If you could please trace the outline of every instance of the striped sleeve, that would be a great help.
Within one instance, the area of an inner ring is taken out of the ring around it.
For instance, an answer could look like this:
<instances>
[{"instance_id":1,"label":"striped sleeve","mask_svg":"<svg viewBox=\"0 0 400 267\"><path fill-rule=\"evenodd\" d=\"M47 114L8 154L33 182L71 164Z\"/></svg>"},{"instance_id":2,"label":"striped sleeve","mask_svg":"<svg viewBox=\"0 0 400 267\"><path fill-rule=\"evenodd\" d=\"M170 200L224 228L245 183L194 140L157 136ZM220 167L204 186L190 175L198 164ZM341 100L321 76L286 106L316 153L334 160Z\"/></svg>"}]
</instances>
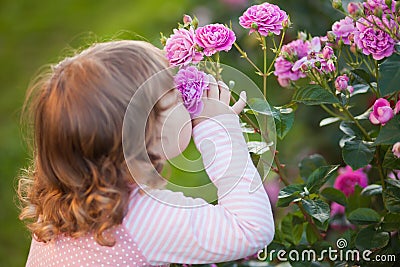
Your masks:
<instances>
[{"instance_id":1,"label":"striped sleeve","mask_svg":"<svg viewBox=\"0 0 400 267\"><path fill-rule=\"evenodd\" d=\"M212 263L238 259L254 254L272 241L274 233L274 222L268 197L261 183L261 178L252 162L239 123L238 115L229 114L216 116L201 123L193 129L193 137L196 145L201 153L206 171L212 182L216 185L218 192L218 205L207 204L203 199L186 197L182 193L165 190L151 190L149 194L137 195L131 199L128 213L124 220L125 226L135 240L144 255L151 264L158 265L169 263L189 263L193 264Z\"/></svg>"}]
</instances>

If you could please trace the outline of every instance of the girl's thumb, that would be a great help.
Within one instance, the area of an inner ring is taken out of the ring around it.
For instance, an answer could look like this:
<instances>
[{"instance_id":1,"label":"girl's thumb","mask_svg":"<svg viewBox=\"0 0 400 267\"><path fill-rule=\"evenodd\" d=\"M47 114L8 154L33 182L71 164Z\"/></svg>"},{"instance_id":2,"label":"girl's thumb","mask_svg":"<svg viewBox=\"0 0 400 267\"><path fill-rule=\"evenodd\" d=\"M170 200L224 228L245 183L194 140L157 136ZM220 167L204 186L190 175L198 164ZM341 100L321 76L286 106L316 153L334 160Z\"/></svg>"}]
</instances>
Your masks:
<instances>
[{"instance_id":1,"label":"girl's thumb","mask_svg":"<svg viewBox=\"0 0 400 267\"><path fill-rule=\"evenodd\" d=\"M238 114L243 110L246 105L247 96L245 91L242 91L239 96L239 100L232 106L232 110L237 114Z\"/></svg>"}]
</instances>

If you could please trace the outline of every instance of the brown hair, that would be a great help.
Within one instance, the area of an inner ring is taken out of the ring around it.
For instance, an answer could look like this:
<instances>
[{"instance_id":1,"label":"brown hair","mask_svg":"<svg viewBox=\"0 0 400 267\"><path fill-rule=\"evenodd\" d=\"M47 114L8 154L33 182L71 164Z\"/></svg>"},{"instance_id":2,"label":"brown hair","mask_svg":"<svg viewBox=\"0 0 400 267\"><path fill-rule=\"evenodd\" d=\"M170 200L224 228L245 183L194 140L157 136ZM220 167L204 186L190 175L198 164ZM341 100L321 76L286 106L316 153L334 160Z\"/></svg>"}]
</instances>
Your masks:
<instances>
[{"instance_id":1,"label":"brown hair","mask_svg":"<svg viewBox=\"0 0 400 267\"><path fill-rule=\"evenodd\" d=\"M18 192L22 206L20 220L27 220L27 226L38 241L49 242L61 234L78 237L91 233L99 244L111 246L115 243L114 239L105 236L105 230L121 223L126 211L129 195L135 183L124 158L122 143L122 131L124 115L131 98L143 82L152 75L166 68L167 63L161 51L150 44L140 41L117 41L97 44L72 57L67 58L52 68L48 74L43 75L29 88L22 118L28 120L28 125L33 131L32 142L33 158L32 165L19 180ZM146 137L146 152L158 171L161 167L161 156L156 152L152 153L151 146L157 147L158 139L156 126L157 112L153 110L148 118L146 126L153 134ZM150 88L155 92L158 88ZM168 82L172 83L171 75Z\"/></svg>"}]
</instances>

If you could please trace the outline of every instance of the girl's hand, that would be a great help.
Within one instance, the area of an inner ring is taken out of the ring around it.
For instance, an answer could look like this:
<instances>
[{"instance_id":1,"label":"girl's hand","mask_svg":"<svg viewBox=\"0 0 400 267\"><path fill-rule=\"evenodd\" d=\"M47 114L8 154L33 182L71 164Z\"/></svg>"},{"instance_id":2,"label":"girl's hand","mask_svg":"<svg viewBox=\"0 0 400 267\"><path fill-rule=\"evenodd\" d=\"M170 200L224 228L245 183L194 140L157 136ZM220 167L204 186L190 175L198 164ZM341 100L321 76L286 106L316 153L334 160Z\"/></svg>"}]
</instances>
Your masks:
<instances>
[{"instance_id":1,"label":"girl's hand","mask_svg":"<svg viewBox=\"0 0 400 267\"><path fill-rule=\"evenodd\" d=\"M212 75L208 75L209 81L209 89L204 92L202 99L204 106L202 112L197 117L192 120L193 126L195 126L201 122L212 117L225 114L239 114L243 109L246 105L246 95L245 91L242 91L239 96L239 100L234 104L230 107L229 105L231 96L228 86L222 81L217 81Z\"/></svg>"}]
</instances>

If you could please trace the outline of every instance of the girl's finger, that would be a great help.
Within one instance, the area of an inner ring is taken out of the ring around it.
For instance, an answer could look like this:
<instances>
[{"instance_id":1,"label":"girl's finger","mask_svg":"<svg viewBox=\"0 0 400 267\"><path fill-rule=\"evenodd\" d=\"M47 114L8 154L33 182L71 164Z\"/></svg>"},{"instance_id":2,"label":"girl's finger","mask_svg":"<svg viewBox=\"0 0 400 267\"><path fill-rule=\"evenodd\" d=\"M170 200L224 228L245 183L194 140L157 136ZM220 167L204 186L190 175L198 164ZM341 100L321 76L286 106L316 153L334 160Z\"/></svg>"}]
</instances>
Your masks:
<instances>
[{"instance_id":1,"label":"girl's finger","mask_svg":"<svg viewBox=\"0 0 400 267\"><path fill-rule=\"evenodd\" d=\"M246 102L247 98L246 93L245 91L242 91L239 96L239 100L232 106L232 110L237 114L241 114L240 113L244 108L246 106Z\"/></svg>"},{"instance_id":2,"label":"girl's finger","mask_svg":"<svg viewBox=\"0 0 400 267\"><path fill-rule=\"evenodd\" d=\"M230 99L230 92L228 86L222 81L218 81L219 88L220 92L220 101L225 104L228 105L229 105Z\"/></svg>"},{"instance_id":3,"label":"girl's finger","mask_svg":"<svg viewBox=\"0 0 400 267\"><path fill-rule=\"evenodd\" d=\"M209 74L208 76L209 80L209 90L207 90L208 92L208 98L211 99L219 100L219 92L218 85L216 80L213 76Z\"/></svg>"}]
</instances>

